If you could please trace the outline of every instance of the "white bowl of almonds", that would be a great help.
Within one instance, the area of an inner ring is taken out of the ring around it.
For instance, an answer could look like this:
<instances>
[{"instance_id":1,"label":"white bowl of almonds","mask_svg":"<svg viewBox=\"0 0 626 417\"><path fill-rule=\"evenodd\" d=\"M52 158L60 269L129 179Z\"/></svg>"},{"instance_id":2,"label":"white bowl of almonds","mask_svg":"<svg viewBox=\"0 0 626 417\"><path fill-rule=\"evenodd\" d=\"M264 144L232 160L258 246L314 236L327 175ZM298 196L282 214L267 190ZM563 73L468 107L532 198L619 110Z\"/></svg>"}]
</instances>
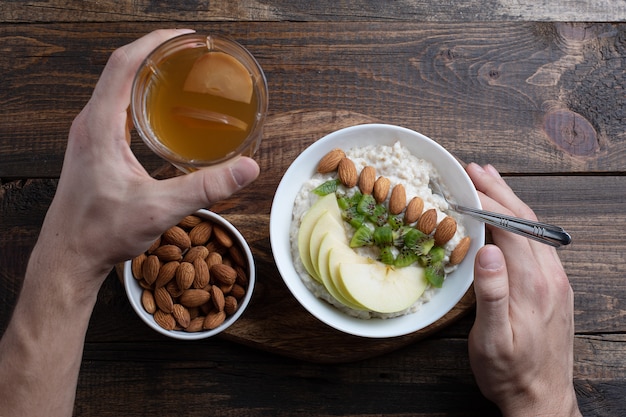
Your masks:
<instances>
[{"instance_id":1,"label":"white bowl of almonds","mask_svg":"<svg viewBox=\"0 0 626 417\"><path fill-rule=\"evenodd\" d=\"M243 236L230 222L210 210L200 210L192 215L186 217L162 234L147 251L124 263L124 283L127 295L133 308L142 320L156 331L173 338L190 340L206 338L221 332L234 323L242 314L250 301L255 282L255 268L252 253Z\"/></svg>"},{"instance_id":2,"label":"white bowl of almonds","mask_svg":"<svg viewBox=\"0 0 626 417\"><path fill-rule=\"evenodd\" d=\"M401 336L418 331L437 321L452 309L467 292L473 281L474 256L484 241L484 224L452 212L443 198L432 191L431 182L437 183L449 199L466 206L481 208L478 194L464 169L454 157L436 142L421 134L405 128L382 124L365 124L342 129L320 139L300 154L285 173L276 191L270 216L270 237L273 255L282 278L296 299L315 317L338 330L358 336L376 338Z\"/></svg>"}]
</instances>

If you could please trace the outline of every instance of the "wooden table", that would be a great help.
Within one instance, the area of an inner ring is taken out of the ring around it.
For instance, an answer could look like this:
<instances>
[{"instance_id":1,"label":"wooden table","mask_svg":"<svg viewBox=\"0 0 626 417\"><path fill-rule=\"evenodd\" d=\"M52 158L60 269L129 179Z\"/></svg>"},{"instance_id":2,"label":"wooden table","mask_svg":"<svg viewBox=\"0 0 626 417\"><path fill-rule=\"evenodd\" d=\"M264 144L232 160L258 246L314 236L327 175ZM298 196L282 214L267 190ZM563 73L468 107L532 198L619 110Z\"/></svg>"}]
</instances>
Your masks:
<instances>
[{"instance_id":1,"label":"wooden table","mask_svg":"<svg viewBox=\"0 0 626 417\"><path fill-rule=\"evenodd\" d=\"M559 251L576 295L575 385L583 415L606 416L626 415L626 279L624 230L626 193L626 23L626 8L623 1L554 1L445 2L317 1L98 1L56 0L0 3L0 329L6 327L19 290L28 256L55 190L70 123L87 100L111 51L156 28L191 27L203 32L227 32L255 54L267 75L271 104L265 138L257 157L263 171L256 184L212 208L230 219L250 241L257 261L259 287L241 322L220 338L186 343L161 337L142 323L132 310L114 270L103 286L88 332L75 409L76 416L212 415L479 416L500 415L493 405L481 396L470 370L466 350L473 317L471 293L464 301L460 313L432 332L391 340L366 340L339 334L313 319L291 298L274 265L268 235L268 222L273 193L282 174L298 153L321 136L340 127L372 121L403 125L433 138L463 160L494 164L542 220L563 225L574 237L573 245ZM161 167L162 162L134 136L132 147L149 172Z\"/></svg>"}]
</instances>

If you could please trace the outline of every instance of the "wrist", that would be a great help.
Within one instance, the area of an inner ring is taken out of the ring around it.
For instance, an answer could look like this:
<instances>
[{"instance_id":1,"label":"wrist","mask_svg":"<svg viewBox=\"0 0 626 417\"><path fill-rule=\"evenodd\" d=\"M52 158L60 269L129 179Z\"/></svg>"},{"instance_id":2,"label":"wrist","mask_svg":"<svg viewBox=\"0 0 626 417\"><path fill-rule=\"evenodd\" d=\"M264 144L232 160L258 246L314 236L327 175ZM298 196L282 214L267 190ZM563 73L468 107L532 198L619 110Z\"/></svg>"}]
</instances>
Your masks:
<instances>
[{"instance_id":1,"label":"wrist","mask_svg":"<svg viewBox=\"0 0 626 417\"><path fill-rule=\"evenodd\" d=\"M532 415L547 417L581 417L575 393L573 387L563 395L561 397L553 392L547 394L552 398L547 401L537 400L533 400L526 396L522 399L498 405L504 417L524 417Z\"/></svg>"}]
</instances>

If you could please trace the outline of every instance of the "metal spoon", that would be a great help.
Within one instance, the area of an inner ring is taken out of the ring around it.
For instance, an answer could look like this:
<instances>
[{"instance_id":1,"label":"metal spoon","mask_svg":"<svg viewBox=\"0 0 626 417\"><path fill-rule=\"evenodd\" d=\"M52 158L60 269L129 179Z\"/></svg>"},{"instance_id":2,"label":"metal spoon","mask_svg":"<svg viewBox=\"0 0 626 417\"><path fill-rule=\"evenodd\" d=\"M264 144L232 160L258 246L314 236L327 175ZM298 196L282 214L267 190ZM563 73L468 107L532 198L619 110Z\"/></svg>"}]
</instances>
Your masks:
<instances>
[{"instance_id":1,"label":"metal spoon","mask_svg":"<svg viewBox=\"0 0 626 417\"><path fill-rule=\"evenodd\" d=\"M452 203L447 199L438 184L431 181L430 186L433 192L444 199L451 209L459 213L468 215L490 225L515 233L551 246L557 247L570 244L572 240L571 236L561 227L553 225L519 218L463 206Z\"/></svg>"}]
</instances>

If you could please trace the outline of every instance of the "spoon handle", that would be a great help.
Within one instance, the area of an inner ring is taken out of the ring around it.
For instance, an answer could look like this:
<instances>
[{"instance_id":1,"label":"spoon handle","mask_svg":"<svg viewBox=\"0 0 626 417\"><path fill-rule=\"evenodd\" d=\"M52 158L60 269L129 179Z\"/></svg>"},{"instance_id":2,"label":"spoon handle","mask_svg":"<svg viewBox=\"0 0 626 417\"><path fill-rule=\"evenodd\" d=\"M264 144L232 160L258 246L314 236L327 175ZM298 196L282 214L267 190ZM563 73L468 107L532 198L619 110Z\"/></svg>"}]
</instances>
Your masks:
<instances>
[{"instance_id":1,"label":"spoon handle","mask_svg":"<svg viewBox=\"0 0 626 417\"><path fill-rule=\"evenodd\" d=\"M544 223L533 221L486 211L457 205L451 205L455 211L469 215L486 223L546 244L556 247L570 244L572 240L571 236L561 227Z\"/></svg>"}]
</instances>

